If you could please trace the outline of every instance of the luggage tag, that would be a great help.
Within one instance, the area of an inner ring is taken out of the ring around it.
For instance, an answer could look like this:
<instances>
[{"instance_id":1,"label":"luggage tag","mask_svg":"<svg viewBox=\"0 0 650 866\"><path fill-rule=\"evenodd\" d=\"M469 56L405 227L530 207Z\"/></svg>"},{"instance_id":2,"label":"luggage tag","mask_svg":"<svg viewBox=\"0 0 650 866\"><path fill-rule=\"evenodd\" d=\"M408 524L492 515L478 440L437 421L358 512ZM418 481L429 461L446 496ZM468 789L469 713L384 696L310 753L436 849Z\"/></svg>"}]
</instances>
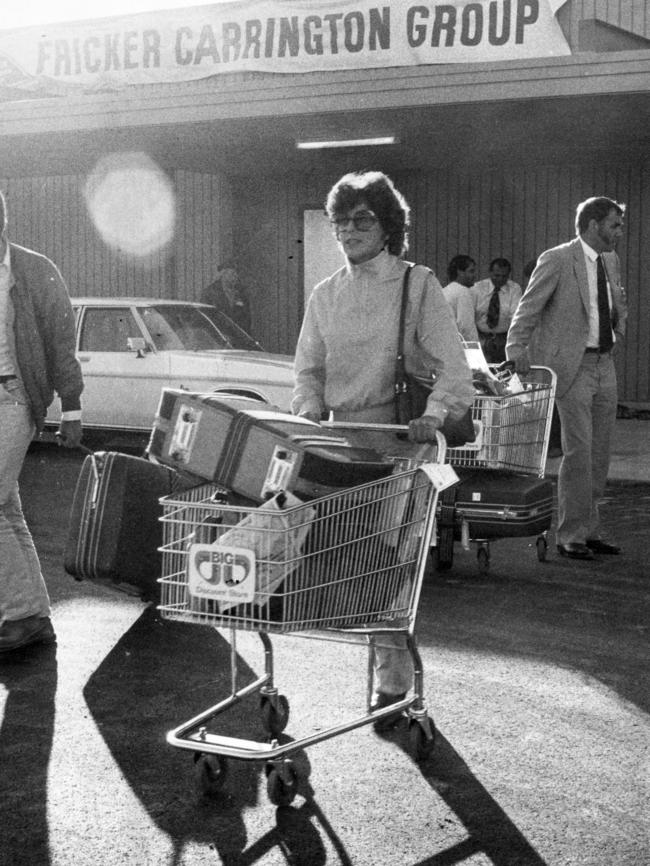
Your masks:
<instances>
[{"instance_id":1,"label":"luggage tag","mask_svg":"<svg viewBox=\"0 0 650 866\"><path fill-rule=\"evenodd\" d=\"M294 478L298 471L300 454L280 445L276 445L272 454L265 479L261 489L261 498L265 500L270 498L282 491L286 491L290 489Z\"/></svg>"},{"instance_id":2,"label":"luggage tag","mask_svg":"<svg viewBox=\"0 0 650 866\"><path fill-rule=\"evenodd\" d=\"M441 491L459 482L459 478L453 467L449 464L429 463L425 463L418 467L418 468L425 473L437 491Z\"/></svg>"},{"instance_id":3,"label":"luggage tag","mask_svg":"<svg viewBox=\"0 0 650 866\"><path fill-rule=\"evenodd\" d=\"M189 462L198 429L202 411L189 404L181 404L169 446L169 454L172 459L180 463L185 463Z\"/></svg>"}]
</instances>

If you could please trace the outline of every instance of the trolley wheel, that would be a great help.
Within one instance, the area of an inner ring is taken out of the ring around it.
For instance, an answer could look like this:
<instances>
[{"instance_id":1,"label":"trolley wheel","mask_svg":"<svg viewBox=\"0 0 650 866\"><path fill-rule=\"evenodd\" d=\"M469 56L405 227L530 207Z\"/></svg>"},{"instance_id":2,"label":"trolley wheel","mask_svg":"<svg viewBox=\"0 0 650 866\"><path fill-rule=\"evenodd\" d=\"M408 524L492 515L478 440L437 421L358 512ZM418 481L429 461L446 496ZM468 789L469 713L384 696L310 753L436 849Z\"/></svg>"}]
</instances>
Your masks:
<instances>
[{"instance_id":1,"label":"trolley wheel","mask_svg":"<svg viewBox=\"0 0 650 866\"><path fill-rule=\"evenodd\" d=\"M278 695L277 702L277 706L274 707L270 698L262 696L260 704L260 710L263 724L268 733L273 736L277 736L284 731L288 723L289 717L289 703L287 698L283 695Z\"/></svg>"},{"instance_id":2,"label":"trolley wheel","mask_svg":"<svg viewBox=\"0 0 650 866\"><path fill-rule=\"evenodd\" d=\"M485 547L479 547L477 551L477 555L478 569L480 574L487 574L489 570L490 558L489 549Z\"/></svg>"},{"instance_id":3,"label":"trolley wheel","mask_svg":"<svg viewBox=\"0 0 650 866\"><path fill-rule=\"evenodd\" d=\"M411 719L408 732L409 744L409 751L414 760L419 763L427 760L431 754L435 745L436 735L436 729L430 717L426 716L424 720Z\"/></svg>"},{"instance_id":4,"label":"trolley wheel","mask_svg":"<svg viewBox=\"0 0 650 866\"><path fill-rule=\"evenodd\" d=\"M546 537L542 535L537 538L536 543L537 557L539 562L545 562L547 558L548 544Z\"/></svg>"},{"instance_id":5,"label":"trolley wheel","mask_svg":"<svg viewBox=\"0 0 650 866\"><path fill-rule=\"evenodd\" d=\"M283 779L278 768L272 765L267 766L267 794L271 803L277 806L289 806L296 796L298 785L298 776L295 769L292 764L285 765L291 780L288 782Z\"/></svg>"},{"instance_id":6,"label":"trolley wheel","mask_svg":"<svg viewBox=\"0 0 650 866\"><path fill-rule=\"evenodd\" d=\"M453 565L453 551L452 549L451 554L446 557L442 555L438 547L432 547L431 549L432 564L435 571L437 572L450 570Z\"/></svg>"},{"instance_id":7,"label":"trolley wheel","mask_svg":"<svg viewBox=\"0 0 650 866\"><path fill-rule=\"evenodd\" d=\"M194 773L196 785L199 794L205 796L213 796L220 793L225 784L228 774L228 765L226 759L219 755L196 752L194 755Z\"/></svg>"}]
</instances>

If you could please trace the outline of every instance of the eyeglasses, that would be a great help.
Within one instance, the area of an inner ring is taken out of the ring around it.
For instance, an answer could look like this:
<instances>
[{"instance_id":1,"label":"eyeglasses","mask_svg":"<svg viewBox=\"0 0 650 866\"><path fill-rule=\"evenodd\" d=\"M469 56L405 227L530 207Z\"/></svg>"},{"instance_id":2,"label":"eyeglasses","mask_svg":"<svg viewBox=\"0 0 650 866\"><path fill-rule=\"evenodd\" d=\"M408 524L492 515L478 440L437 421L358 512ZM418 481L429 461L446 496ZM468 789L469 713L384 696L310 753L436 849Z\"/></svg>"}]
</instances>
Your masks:
<instances>
[{"instance_id":1,"label":"eyeglasses","mask_svg":"<svg viewBox=\"0 0 650 866\"><path fill-rule=\"evenodd\" d=\"M361 211L351 216L338 216L330 220L332 226L337 233L346 228L351 221L356 230L364 232L369 231L378 223L378 219L375 214L370 211Z\"/></svg>"}]
</instances>

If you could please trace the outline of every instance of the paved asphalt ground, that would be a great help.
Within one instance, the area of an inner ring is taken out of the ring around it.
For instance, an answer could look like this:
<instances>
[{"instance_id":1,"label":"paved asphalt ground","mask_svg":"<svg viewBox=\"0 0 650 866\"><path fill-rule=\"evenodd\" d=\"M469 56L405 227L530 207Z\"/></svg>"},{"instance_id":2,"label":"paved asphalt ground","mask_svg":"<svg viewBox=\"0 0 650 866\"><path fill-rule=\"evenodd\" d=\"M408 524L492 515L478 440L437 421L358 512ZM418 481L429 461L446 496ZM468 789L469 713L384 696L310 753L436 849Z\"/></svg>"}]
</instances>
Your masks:
<instances>
[{"instance_id":1,"label":"paved asphalt ground","mask_svg":"<svg viewBox=\"0 0 650 866\"><path fill-rule=\"evenodd\" d=\"M439 733L432 757L420 766L409 757L403 730L380 738L368 726L297 753L302 782L292 806L276 808L268 800L262 766L235 762L225 792L214 799L199 798L194 787L191 754L167 746L165 732L228 695L230 655L225 635L204 626L162 622L153 605L65 575L61 563L67 516L82 456L49 446L35 446L28 456L22 480L24 505L50 585L58 647L30 649L0 658L0 866L185 866L275 864L382 866L642 866L650 861L649 786L648 585L650 482L612 483L603 510L608 531L624 545L624 555L583 563L561 559L551 549L547 563L538 563L533 538L493 544L490 574L479 576L474 552L456 551L453 570L427 575L419 615L419 639L426 672L426 699ZM278 684L291 701L291 716L286 734L297 739L364 709L366 659L359 647L287 636L275 639ZM262 736L256 708L245 701L223 718L223 731L252 740ZM238 650L244 678L261 669L262 658L256 634L239 633ZM641 436L647 450L648 423L632 420Z\"/></svg>"}]
</instances>

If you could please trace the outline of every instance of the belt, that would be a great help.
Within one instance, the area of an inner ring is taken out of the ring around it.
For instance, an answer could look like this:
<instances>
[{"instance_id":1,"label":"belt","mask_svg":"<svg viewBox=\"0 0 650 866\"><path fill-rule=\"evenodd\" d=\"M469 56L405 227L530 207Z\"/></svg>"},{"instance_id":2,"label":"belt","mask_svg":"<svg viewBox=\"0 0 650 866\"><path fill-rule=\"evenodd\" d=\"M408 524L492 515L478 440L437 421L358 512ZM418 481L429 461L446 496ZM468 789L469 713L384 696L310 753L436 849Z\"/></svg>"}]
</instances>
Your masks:
<instances>
[{"instance_id":1,"label":"belt","mask_svg":"<svg viewBox=\"0 0 650 866\"><path fill-rule=\"evenodd\" d=\"M602 349L599 347L586 347L585 352L586 353L609 354L610 349Z\"/></svg>"},{"instance_id":2,"label":"belt","mask_svg":"<svg viewBox=\"0 0 650 866\"><path fill-rule=\"evenodd\" d=\"M17 379L17 376L13 374L8 374L10 375L0 375L0 384L1 384Z\"/></svg>"}]
</instances>

